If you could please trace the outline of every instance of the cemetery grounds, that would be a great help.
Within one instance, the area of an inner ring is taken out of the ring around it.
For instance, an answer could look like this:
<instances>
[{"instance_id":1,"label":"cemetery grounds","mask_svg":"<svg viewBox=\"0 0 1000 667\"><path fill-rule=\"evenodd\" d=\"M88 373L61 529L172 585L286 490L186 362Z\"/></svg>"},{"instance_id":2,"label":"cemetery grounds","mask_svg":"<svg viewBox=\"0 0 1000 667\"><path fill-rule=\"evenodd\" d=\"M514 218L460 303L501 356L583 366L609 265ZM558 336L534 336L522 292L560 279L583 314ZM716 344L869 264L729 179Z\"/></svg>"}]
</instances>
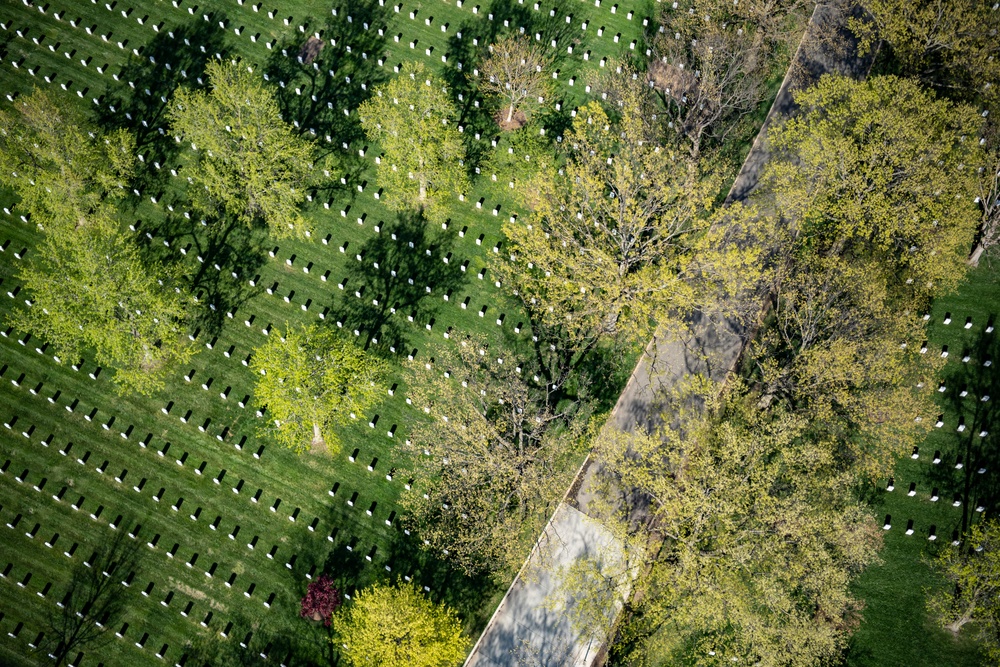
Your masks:
<instances>
[{"instance_id":1,"label":"cemetery grounds","mask_svg":"<svg viewBox=\"0 0 1000 667\"><path fill-rule=\"evenodd\" d=\"M996 402L1000 394L1000 383L995 365L1000 357L1000 345L995 328L1000 310L1000 261L985 257L979 267L971 270L957 291L936 301L927 315L927 354L947 355L936 386L925 388L935 393L941 413L925 442L898 463L892 480L884 480L870 500L884 523L885 546L881 554L883 564L870 568L857 580L853 591L865 600L863 620L851 643L848 662L852 667L902 665L906 667L981 664L969 627L957 637L939 626L925 609L925 592L948 585L929 565L935 555L955 539L955 531L980 519L979 509L995 497L1000 453Z\"/></svg>"},{"instance_id":2,"label":"cemetery grounds","mask_svg":"<svg viewBox=\"0 0 1000 667\"><path fill-rule=\"evenodd\" d=\"M468 87L456 65L473 50L472 39L489 40L505 20L538 36L559 54L549 131L561 133L584 96L585 76L636 45L652 3L572 0L564 2L363 0L359 2L277 1L6 0L0 10L0 105L39 87L98 116L101 128L126 127L137 135L144 172L128 204L136 235L150 252L182 264L194 278L202 315L191 335L200 350L188 367L176 368L165 390L151 398L117 395L109 375L89 358L56 360L44 341L0 324L0 531L0 663L46 664L47 658L31 654L73 571L113 535L124 533L144 545L141 574L117 573L129 608L108 645L69 659L76 665L148 665L184 663L185 644L226 638L234 651L280 665L292 651L310 661L333 655L324 627L298 618L299 601L310 578L326 570L347 595L374 581L408 579L458 610L468 633L476 637L502 596L501 586L460 574L403 532L398 500L409 486L396 448L407 437L405 390L397 371L382 404L343 432L344 445L335 458L280 450L260 435L251 374L243 362L272 329L299 322L341 326L364 342L373 337L372 320L386 325L381 343L397 357L429 358L446 337L480 333L494 340L524 338L523 317L485 271L487 253L502 252L500 222L516 213L480 187L456 202L447 229L395 216L382 206L373 167L379 151L356 130L356 105L407 60L424 60L456 90ZM186 148L173 155L162 133L164 107L177 84L217 54L267 71L300 73L278 93L321 147L345 157L347 168L311 195L306 211L316 226L310 240L270 242L233 230L227 239L209 238L179 187L190 156ZM39 237L4 192L0 217L0 323L11 310L28 307L15 275ZM305 37L321 30L327 45L345 56L335 76L294 63ZM493 120L466 95L462 115L471 159L497 135ZM393 279L389 267L406 267Z\"/></svg>"}]
</instances>

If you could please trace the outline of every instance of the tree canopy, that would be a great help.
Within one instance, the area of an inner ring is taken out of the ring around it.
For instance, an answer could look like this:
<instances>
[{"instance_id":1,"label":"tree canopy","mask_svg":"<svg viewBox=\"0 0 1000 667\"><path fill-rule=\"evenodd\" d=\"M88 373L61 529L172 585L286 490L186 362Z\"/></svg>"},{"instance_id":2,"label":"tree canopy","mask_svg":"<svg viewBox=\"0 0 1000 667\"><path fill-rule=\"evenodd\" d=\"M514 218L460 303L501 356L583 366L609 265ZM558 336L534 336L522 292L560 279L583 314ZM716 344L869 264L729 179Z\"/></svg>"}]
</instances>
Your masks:
<instances>
[{"instance_id":1,"label":"tree canopy","mask_svg":"<svg viewBox=\"0 0 1000 667\"><path fill-rule=\"evenodd\" d=\"M725 664L741 660L764 666L813 665L835 659L846 645L849 629L857 623L860 604L848 591L849 579L875 560L882 534L866 506L853 499L853 488L829 469L827 459L818 455L805 433L806 419L778 410L760 411L754 396L730 389L719 403L709 397L705 414L683 414L683 427L653 434L625 433L607 427L595 442L596 455L621 495L627 523L643 516L662 541L658 555L655 549L619 641L620 658L643 664Z\"/></svg>"},{"instance_id":2,"label":"tree canopy","mask_svg":"<svg viewBox=\"0 0 1000 667\"><path fill-rule=\"evenodd\" d=\"M167 116L172 134L196 148L196 159L189 172L193 187L190 192L194 202L210 214L224 212L246 225L264 224L275 237L302 237L309 231L308 220L300 215L299 208L305 200L313 169L311 142L296 134L282 118L277 101L263 79L241 61L210 62L206 66L210 92L180 87L175 91Z\"/></svg>"},{"instance_id":3,"label":"tree canopy","mask_svg":"<svg viewBox=\"0 0 1000 667\"><path fill-rule=\"evenodd\" d=\"M648 79L661 96L670 128L686 142L691 156L697 158L707 145L721 146L730 134L739 129L744 118L756 110L768 93L767 82L775 67L775 51L763 30L755 30L745 18L730 16L725 9L721 15L716 11L701 10L696 19L687 12L660 5L659 21L664 30L653 34L649 40L652 51L647 74ZM711 20L702 19L711 14Z\"/></svg>"},{"instance_id":4,"label":"tree canopy","mask_svg":"<svg viewBox=\"0 0 1000 667\"><path fill-rule=\"evenodd\" d=\"M802 113L772 131L770 138L776 157L766 169L764 188L756 196L776 213L778 224L761 229L760 239L771 239L775 325L760 336L750 357L758 361L767 399L778 397L815 418L814 425L828 430L818 439L841 444L845 433L853 434L848 447L840 450L841 461L850 468L864 468L871 477L888 474L894 460L918 439L926 425L912 422L913 417L927 418L934 406L914 388L934 371L931 362L918 352L923 333L917 316L934 296L956 285L964 274L965 261L980 215L973 200L980 154L975 136L980 124L974 110L935 98L910 80L878 76L861 83L838 77L823 77L817 85L796 95Z\"/></svg>"},{"instance_id":5,"label":"tree canopy","mask_svg":"<svg viewBox=\"0 0 1000 667\"><path fill-rule=\"evenodd\" d=\"M520 210L535 211L541 203L546 193L545 183L550 174L555 171L556 156L550 143L533 123L517 131L504 133L500 136L496 146L487 156L481 170L488 189L497 197L509 198Z\"/></svg>"},{"instance_id":6,"label":"tree canopy","mask_svg":"<svg viewBox=\"0 0 1000 667\"><path fill-rule=\"evenodd\" d=\"M581 455L573 440L580 430L568 425L580 423L575 404L554 405L553 393L526 380L516 358L475 337L441 350L432 363L411 362L409 369L410 401L429 418L415 420L408 440L417 490L402 499L420 536L436 551L447 550L449 559L471 574L486 571L503 579L516 571L570 479L573 457Z\"/></svg>"},{"instance_id":7,"label":"tree canopy","mask_svg":"<svg viewBox=\"0 0 1000 667\"><path fill-rule=\"evenodd\" d=\"M298 452L324 446L332 453L339 451L340 443L335 427L345 425L358 416L364 416L384 393L385 362L321 326L311 325L271 331L267 341L254 351L250 366L256 375L255 400L260 406L266 406L270 422L268 432L280 444Z\"/></svg>"},{"instance_id":8,"label":"tree canopy","mask_svg":"<svg viewBox=\"0 0 1000 667\"><path fill-rule=\"evenodd\" d=\"M489 46L489 54L479 66L480 90L503 103L498 118L502 129L516 129L526 122L526 108L538 104L539 100L547 97L551 79L547 71L550 61L547 51L527 36L509 33L502 36L493 44ZM515 119L515 114L524 114L524 119Z\"/></svg>"},{"instance_id":9,"label":"tree canopy","mask_svg":"<svg viewBox=\"0 0 1000 667\"><path fill-rule=\"evenodd\" d=\"M334 612L341 604L340 592L334 587L332 578L324 574L308 584L306 593L300 601L300 617L324 622L327 627L331 626Z\"/></svg>"},{"instance_id":10,"label":"tree canopy","mask_svg":"<svg viewBox=\"0 0 1000 667\"><path fill-rule=\"evenodd\" d=\"M827 75L817 85L795 96L803 112L772 132L769 139L781 158L770 168L781 215L794 222L798 234L810 238L814 253L838 252L854 257L877 254L884 260L885 283L908 298L917 300L953 286L963 273L963 264L979 219L971 193L975 191L975 167L979 162L978 146L979 118L973 109L936 98L913 81L890 76L872 78L863 82Z\"/></svg>"},{"instance_id":11,"label":"tree canopy","mask_svg":"<svg viewBox=\"0 0 1000 667\"><path fill-rule=\"evenodd\" d=\"M21 199L19 205L27 210L33 222L43 227L55 223L80 227L92 216L110 216L116 203L125 196L127 184L135 168L135 142L127 132L119 131L98 135L74 106L60 104L46 91L37 89L29 95L18 99L13 110L0 110L0 184L15 190Z\"/></svg>"},{"instance_id":12,"label":"tree canopy","mask_svg":"<svg viewBox=\"0 0 1000 667\"><path fill-rule=\"evenodd\" d=\"M651 107L653 100L646 87L626 74L622 77L631 83L618 89L620 97L609 100L607 109L595 101L581 107L564 142L569 152L565 168L541 181L537 207L525 220L504 224L512 262L500 257L494 268L513 289L533 319L533 328L571 329L569 351L585 349L603 338L617 336L630 341L646 340L657 323L691 307L698 298L692 280L699 272L693 247L708 251L709 210L717 193L717 184L668 142L664 144Z\"/></svg>"},{"instance_id":13,"label":"tree canopy","mask_svg":"<svg viewBox=\"0 0 1000 667\"><path fill-rule=\"evenodd\" d=\"M927 86L960 99L977 99L991 104L1000 99L1000 50L997 45L997 36L1000 29L1000 12L994 3L977 0L927 0L919 3L906 0L864 0L860 3L867 11L867 16L852 19L851 26L861 39L861 50L868 51L874 49L881 39L887 42L905 72L917 76Z\"/></svg>"},{"instance_id":14,"label":"tree canopy","mask_svg":"<svg viewBox=\"0 0 1000 667\"><path fill-rule=\"evenodd\" d=\"M447 202L457 195L466 193L470 187L463 166L465 151L461 136L454 122L456 111L444 85L419 62L404 63L398 77L375 89L375 94L361 105L358 111L364 130L372 141L378 142L384 152L378 166L378 178L385 191L382 201L393 210L421 209L430 220L444 220L448 213Z\"/></svg>"},{"instance_id":15,"label":"tree canopy","mask_svg":"<svg viewBox=\"0 0 1000 667\"><path fill-rule=\"evenodd\" d=\"M431 602L413 585L392 586L375 584L358 592L351 603L334 616L335 641L342 647L341 654L351 667L456 667L465 657L469 642L461 632L461 625L456 614L444 605Z\"/></svg>"},{"instance_id":16,"label":"tree canopy","mask_svg":"<svg viewBox=\"0 0 1000 667\"><path fill-rule=\"evenodd\" d=\"M928 609L944 627L956 634L966 625L973 622L976 634L986 655L993 661L1000 661L1000 523L995 519L986 519L972 526L963 543L957 546L949 545L938 554L935 564L950 585L933 592L928 599Z\"/></svg>"},{"instance_id":17,"label":"tree canopy","mask_svg":"<svg viewBox=\"0 0 1000 667\"><path fill-rule=\"evenodd\" d=\"M93 348L97 364L115 368L114 380L120 393L151 394L164 386L167 375L189 359L195 351L182 336L191 304L189 296L179 286L178 275L145 259L131 240L118 231L116 222L100 214L90 215L77 230L59 229L46 233L18 275L34 301L32 307L12 313L11 322L20 329L31 331L51 344L62 358L74 360Z\"/></svg>"},{"instance_id":18,"label":"tree canopy","mask_svg":"<svg viewBox=\"0 0 1000 667\"><path fill-rule=\"evenodd\" d=\"M179 274L143 256L133 239L120 229L119 207L134 164L134 141L122 130L103 135L88 127L87 120L42 91L36 91L18 102L14 112L0 112L0 182L13 188L43 235L18 272L33 305L11 313L11 323L48 341L62 358L75 360L91 349L98 364L114 368L118 391L148 394L164 386L165 375L194 352L182 338L191 301L180 285Z\"/></svg>"}]
</instances>

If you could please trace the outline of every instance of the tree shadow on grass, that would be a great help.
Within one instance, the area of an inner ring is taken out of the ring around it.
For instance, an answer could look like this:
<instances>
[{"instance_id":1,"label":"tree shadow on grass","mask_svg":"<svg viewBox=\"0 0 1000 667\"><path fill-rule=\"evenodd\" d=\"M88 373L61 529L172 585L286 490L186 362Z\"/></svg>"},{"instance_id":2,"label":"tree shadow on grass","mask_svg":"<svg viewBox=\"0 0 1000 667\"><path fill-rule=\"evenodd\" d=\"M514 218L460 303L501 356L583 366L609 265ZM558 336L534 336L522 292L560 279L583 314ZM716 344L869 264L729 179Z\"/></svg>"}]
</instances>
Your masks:
<instances>
[{"instance_id":1,"label":"tree shadow on grass","mask_svg":"<svg viewBox=\"0 0 1000 667\"><path fill-rule=\"evenodd\" d=\"M183 653L187 658L188 664L216 667L256 667L280 663L292 667L316 664L316 655L308 643L308 635L314 630L305 623L301 624L275 622L274 614L263 614L253 618L243 614L230 615L215 631L205 634L200 633L184 647ZM228 630L225 638L219 633Z\"/></svg>"},{"instance_id":2,"label":"tree shadow on grass","mask_svg":"<svg viewBox=\"0 0 1000 667\"><path fill-rule=\"evenodd\" d=\"M185 277L189 290L197 299L197 307L191 322L192 328L198 328L210 336L218 335L227 319L227 313L235 311L261 291L259 287L251 286L248 281L265 262L267 237L263 230L250 228L240 222L223 217L217 220L206 220L204 226L199 216L186 217L182 214L170 214L158 222L145 224L139 228L139 239L148 256L167 265L180 263L189 257L195 260L195 264L185 263Z\"/></svg>"},{"instance_id":3,"label":"tree shadow on grass","mask_svg":"<svg viewBox=\"0 0 1000 667\"><path fill-rule=\"evenodd\" d=\"M384 56L387 27L394 15L390 6L373 0L358 0L330 15L323 22L313 19L306 22L304 32L295 32L283 38L266 63L265 71L274 88L285 121L293 124L300 135L316 139L317 163L325 167L338 169L350 183L359 179L367 164L353 151L343 151L344 147L364 140L365 136L356 113L357 107L370 96L374 87L386 80L385 68L376 64ZM332 195L339 187L339 179L329 178L314 190L315 195Z\"/></svg>"},{"instance_id":4,"label":"tree shadow on grass","mask_svg":"<svg viewBox=\"0 0 1000 667\"><path fill-rule=\"evenodd\" d=\"M965 429L957 433L956 454L961 457L962 469L954 469L956 461L950 460L932 468L931 480L939 489L942 503L962 499L962 533L966 531L972 522L979 506L990 512L994 510L1000 497L1000 476L996 473L1000 465L1000 409L996 406L1000 397L1000 376L995 365L1000 359L1000 341L995 332L987 333L983 332L961 353L963 360L968 355L969 361L949 366L942 378L954 414L958 414ZM989 322L994 322L996 315L990 315Z\"/></svg>"},{"instance_id":5,"label":"tree shadow on grass","mask_svg":"<svg viewBox=\"0 0 1000 667\"><path fill-rule=\"evenodd\" d=\"M406 535L402 529L396 531L387 549L387 562L391 562L394 571L408 574L418 587L431 589L427 593L433 601L446 604L457 612L466 623L466 629L474 636L482 631L493 611L492 607L484 609L484 603L492 598L501 588L495 581L484 575L472 577L466 575L448 562L437 557L422 547L418 538L413 535Z\"/></svg>"},{"instance_id":6,"label":"tree shadow on grass","mask_svg":"<svg viewBox=\"0 0 1000 667\"><path fill-rule=\"evenodd\" d=\"M133 54L117 76L117 81L110 81L97 112L97 121L105 130L126 129L135 137L137 152L151 168L140 169L137 184L143 191L158 194L164 190L170 174L167 167L174 163L181 148L167 130L165 116L171 96L179 86L201 87L207 61L218 53L225 59L230 51L226 43L226 33L218 23L228 21L224 12L212 11L207 14L209 21L200 16L170 29L163 29L148 42L140 47L138 56ZM124 39L122 45L129 46Z\"/></svg>"},{"instance_id":7,"label":"tree shadow on grass","mask_svg":"<svg viewBox=\"0 0 1000 667\"><path fill-rule=\"evenodd\" d=\"M354 253L361 256L361 261L349 263L342 295L335 306L346 329L365 331L365 349L372 347L379 350L400 350L408 344L407 328L400 320L410 316L415 321L429 323L444 300L445 295L459 290L467 279L454 258L445 263L455 239L454 232L444 231L433 234L420 213L400 213L395 222L367 241Z\"/></svg>"}]
</instances>

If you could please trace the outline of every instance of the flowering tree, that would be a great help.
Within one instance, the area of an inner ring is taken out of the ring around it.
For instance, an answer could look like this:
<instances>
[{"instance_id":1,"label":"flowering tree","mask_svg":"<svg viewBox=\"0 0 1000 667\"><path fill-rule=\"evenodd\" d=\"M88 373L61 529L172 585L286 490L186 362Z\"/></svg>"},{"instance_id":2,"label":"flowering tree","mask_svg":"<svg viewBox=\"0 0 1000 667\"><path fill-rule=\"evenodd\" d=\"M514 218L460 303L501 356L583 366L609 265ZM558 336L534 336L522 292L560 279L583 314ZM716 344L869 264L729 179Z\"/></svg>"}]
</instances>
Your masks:
<instances>
[{"instance_id":1,"label":"flowering tree","mask_svg":"<svg viewBox=\"0 0 1000 667\"><path fill-rule=\"evenodd\" d=\"M316 621L323 620L326 627L331 625L333 612L341 605L341 599L339 591L334 587L332 579L324 574L308 585L306 594L301 601L300 616Z\"/></svg>"}]
</instances>

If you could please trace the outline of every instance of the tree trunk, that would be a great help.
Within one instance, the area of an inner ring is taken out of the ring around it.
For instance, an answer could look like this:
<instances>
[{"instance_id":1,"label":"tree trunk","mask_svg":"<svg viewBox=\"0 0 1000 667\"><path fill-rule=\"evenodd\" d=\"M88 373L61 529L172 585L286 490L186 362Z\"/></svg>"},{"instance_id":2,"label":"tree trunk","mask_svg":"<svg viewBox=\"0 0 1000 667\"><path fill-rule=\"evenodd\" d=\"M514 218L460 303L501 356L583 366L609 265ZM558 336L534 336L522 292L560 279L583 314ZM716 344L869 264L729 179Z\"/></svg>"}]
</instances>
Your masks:
<instances>
[{"instance_id":1,"label":"tree trunk","mask_svg":"<svg viewBox=\"0 0 1000 667\"><path fill-rule=\"evenodd\" d=\"M314 422L313 427L313 437L311 445L315 448L321 446L325 444L321 433L319 424Z\"/></svg>"},{"instance_id":2,"label":"tree trunk","mask_svg":"<svg viewBox=\"0 0 1000 667\"><path fill-rule=\"evenodd\" d=\"M970 266L977 267L979 263L981 256L985 249L982 243L978 243L969 258L968 263Z\"/></svg>"},{"instance_id":3,"label":"tree trunk","mask_svg":"<svg viewBox=\"0 0 1000 667\"><path fill-rule=\"evenodd\" d=\"M944 627L954 634L958 634L963 626L971 620L970 616L964 615L952 623L948 624Z\"/></svg>"},{"instance_id":4,"label":"tree trunk","mask_svg":"<svg viewBox=\"0 0 1000 667\"><path fill-rule=\"evenodd\" d=\"M512 103L509 107L506 122L509 123L512 121L512 118L515 111L514 105Z\"/></svg>"}]
</instances>

